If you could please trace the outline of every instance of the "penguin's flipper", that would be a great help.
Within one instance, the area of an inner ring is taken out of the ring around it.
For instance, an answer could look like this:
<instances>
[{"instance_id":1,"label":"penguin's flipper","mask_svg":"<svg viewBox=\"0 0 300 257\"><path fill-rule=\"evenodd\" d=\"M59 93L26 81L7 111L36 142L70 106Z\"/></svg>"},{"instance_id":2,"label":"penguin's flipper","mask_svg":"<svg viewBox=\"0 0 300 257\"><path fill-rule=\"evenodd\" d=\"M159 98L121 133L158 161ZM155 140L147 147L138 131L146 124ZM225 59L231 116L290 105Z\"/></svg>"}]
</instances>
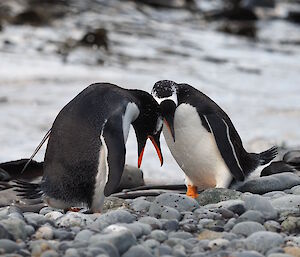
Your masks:
<instances>
[{"instance_id":1,"label":"penguin's flipper","mask_svg":"<svg viewBox=\"0 0 300 257\"><path fill-rule=\"evenodd\" d=\"M214 137L218 148L221 154L221 155L229 169L231 173L236 180L240 181L244 180L245 176L241 166L238 159L234 146L231 140L230 135L229 127L225 121L221 118L214 114L203 115L210 129L210 130Z\"/></svg>"},{"instance_id":2,"label":"penguin's flipper","mask_svg":"<svg viewBox=\"0 0 300 257\"><path fill-rule=\"evenodd\" d=\"M119 185L123 171L125 163L125 154L126 152L124 138L122 128L122 120L117 116L112 116L106 123L104 127L102 135L100 136L102 143L102 145L105 144L104 147L106 147L107 153L107 158L108 178L104 190L104 196L108 196L115 192L116 189Z\"/></svg>"}]
</instances>

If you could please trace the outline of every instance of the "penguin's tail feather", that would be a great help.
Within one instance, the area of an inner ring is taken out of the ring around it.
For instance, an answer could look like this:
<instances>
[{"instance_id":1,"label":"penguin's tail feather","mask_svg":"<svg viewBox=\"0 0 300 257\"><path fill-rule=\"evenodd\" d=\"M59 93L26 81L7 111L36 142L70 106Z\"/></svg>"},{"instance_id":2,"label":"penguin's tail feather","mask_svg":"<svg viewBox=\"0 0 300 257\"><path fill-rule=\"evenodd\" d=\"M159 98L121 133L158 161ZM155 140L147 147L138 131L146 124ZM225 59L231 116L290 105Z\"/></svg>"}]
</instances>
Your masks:
<instances>
[{"instance_id":1,"label":"penguin's tail feather","mask_svg":"<svg viewBox=\"0 0 300 257\"><path fill-rule=\"evenodd\" d=\"M260 153L261 154L258 154L260 165L264 165L270 162L271 161L277 156L278 152L278 147L274 146L269 149L265 151Z\"/></svg>"},{"instance_id":2,"label":"penguin's tail feather","mask_svg":"<svg viewBox=\"0 0 300 257\"><path fill-rule=\"evenodd\" d=\"M31 183L21 180L14 180L14 186L13 184L14 190L14 191L18 193L17 196L19 196L26 199L37 199L42 197L43 193L41 189L41 184L39 183Z\"/></svg>"},{"instance_id":3,"label":"penguin's tail feather","mask_svg":"<svg viewBox=\"0 0 300 257\"><path fill-rule=\"evenodd\" d=\"M25 171L27 167L34 157L38 152L45 142L49 137L51 132L51 129L49 129L45 135L42 140L36 148L31 156L27 162L24 166L24 167L21 172L21 174Z\"/></svg>"}]
</instances>

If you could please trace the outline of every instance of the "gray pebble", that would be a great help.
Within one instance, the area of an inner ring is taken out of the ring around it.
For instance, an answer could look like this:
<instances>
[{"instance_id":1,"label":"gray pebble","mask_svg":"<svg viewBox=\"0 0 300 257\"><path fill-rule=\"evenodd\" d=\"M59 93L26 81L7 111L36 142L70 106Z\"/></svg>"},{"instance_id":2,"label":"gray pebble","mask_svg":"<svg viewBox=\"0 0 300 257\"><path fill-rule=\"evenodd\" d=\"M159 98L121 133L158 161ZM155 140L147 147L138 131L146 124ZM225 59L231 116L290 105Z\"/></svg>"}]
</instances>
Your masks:
<instances>
[{"instance_id":1,"label":"gray pebble","mask_svg":"<svg viewBox=\"0 0 300 257\"><path fill-rule=\"evenodd\" d=\"M291 255L282 253L274 253L267 255L267 257L293 257Z\"/></svg>"},{"instance_id":2,"label":"gray pebble","mask_svg":"<svg viewBox=\"0 0 300 257\"><path fill-rule=\"evenodd\" d=\"M146 248L141 245L136 245L138 246L133 246L121 257L153 257L153 256L150 252L150 251L146 249Z\"/></svg>"},{"instance_id":3,"label":"gray pebble","mask_svg":"<svg viewBox=\"0 0 300 257\"><path fill-rule=\"evenodd\" d=\"M194 236L190 233L186 232L170 232L169 234L169 238L173 238L186 239L192 238Z\"/></svg>"},{"instance_id":4,"label":"gray pebble","mask_svg":"<svg viewBox=\"0 0 300 257\"><path fill-rule=\"evenodd\" d=\"M116 247L112 244L108 242L99 242L96 244L93 245L97 247L105 250L109 257L118 257L120 256L118 251Z\"/></svg>"},{"instance_id":5,"label":"gray pebble","mask_svg":"<svg viewBox=\"0 0 300 257\"><path fill-rule=\"evenodd\" d=\"M112 210L114 211L110 211L98 217L94 223L92 224L91 228L95 228L96 227L101 230L108 226L112 224L119 223L133 223L131 222L135 221L135 217L127 211L125 210Z\"/></svg>"},{"instance_id":6,"label":"gray pebble","mask_svg":"<svg viewBox=\"0 0 300 257\"><path fill-rule=\"evenodd\" d=\"M234 212L235 211L239 211L243 210L241 208L243 207L240 207L245 205L245 204L243 200L237 199L236 200L232 200L222 201L218 203L205 205L204 208L206 209L210 209L210 210L214 209L218 209L223 208L228 209ZM222 215L218 214L216 215L220 216Z\"/></svg>"},{"instance_id":7,"label":"gray pebble","mask_svg":"<svg viewBox=\"0 0 300 257\"><path fill-rule=\"evenodd\" d=\"M238 217L236 221L237 223L245 221L252 221L257 222L261 224L263 224L265 219L264 218L263 214L259 211L255 210L248 210L239 217Z\"/></svg>"},{"instance_id":8,"label":"gray pebble","mask_svg":"<svg viewBox=\"0 0 300 257\"><path fill-rule=\"evenodd\" d=\"M249 237L245 239L245 243L248 249L251 250L255 250L259 252L264 254L265 253L270 249L277 246L281 245L284 241L283 237L280 235L276 233L267 231L261 231L251 234Z\"/></svg>"},{"instance_id":9,"label":"gray pebble","mask_svg":"<svg viewBox=\"0 0 300 257\"><path fill-rule=\"evenodd\" d=\"M79 254L77 250L78 249L70 248L66 250L64 256L65 257L79 257Z\"/></svg>"},{"instance_id":10,"label":"gray pebble","mask_svg":"<svg viewBox=\"0 0 300 257\"><path fill-rule=\"evenodd\" d=\"M41 257L56 257L60 255L56 252L57 251L52 250L48 250L44 252L41 254Z\"/></svg>"},{"instance_id":11,"label":"gray pebble","mask_svg":"<svg viewBox=\"0 0 300 257\"><path fill-rule=\"evenodd\" d=\"M165 244L162 244L159 246L155 249L154 250L155 257L156 256L171 255L172 253L172 248L169 246Z\"/></svg>"},{"instance_id":12,"label":"gray pebble","mask_svg":"<svg viewBox=\"0 0 300 257\"><path fill-rule=\"evenodd\" d=\"M159 242L153 239L150 239L146 240L143 242L142 243L143 246L151 250L152 249L153 249L159 246L160 244Z\"/></svg>"},{"instance_id":13,"label":"gray pebble","mask_svg":"<svg viewBox=\"0 0 300 257\"><path fill-rule=\"evenodd\" d=\"M0 221L0 225L2 225L6 230L8 232L12 235L15 240L18 239L20 239L25 240L27 235L26 232L26 227L25 229L26 224L23 220L17 219L7 218L9 219L2 220Z\"/></svg>"},{"instance_id":14,"label":"gray pebble","mask_svg":"<svg viewBox=\"0 0 300 257\"><path fill-rule=\"evenodd\" d=\"M244 221L246 222L241 222L236 224L232 229L231 232L232 232L239 235L248 236L256 232L261 231L265 231L265 230L264 226L259 223L251 221Z\"/></svg>"},{"instance_id":15,"label":"gray pebble","mask_svg":"<svg viewBox=\"0 0 300 257\"><path fill-rule=\"evenodd\" d=\"M90 237L95 233L87 229L85 229L81 231L75 236L74 240L77 241L81 241L88 242L90 238Z\"/></svg>"},{"instance_id":16,"label":"gray pebble","mask_svg":"<svg viewBox=\"0 0 300 257\"><path fill-rule=\"evenodd\" d=\"M85 227L92 224L93 223L93 219L89 215L78 212L68 212L68 213L56 219L55 223L57 226L66 227L71 227L75 226L80 227Z\"/></svg>"},{"instance_id":17,"label":"gray pebble","mask_svg":"<svg viewBox=\"0 0 300 257\"><path fill-rule=\"evenodd\" d=\"M235 199L239 199L241 194L240 192L234 190L223 188L210 188L212 189L207 189L200 193L197 199L198 203L202 206L209 204L220 203L218 202L225 201Z\"/></svg>"},{"instance_id":18,"label":"gray pebble","mask_svg":"<svg viewBox=\"0 0 300 257\"><path fill-rule=\"evenodd\" d=\"M112 231L109 233L92 235L89 241L90 246L97 245L98 242L107 242L113 244L118 250L120 254L122 254L127 251L130 247L136 243L136 238L132 232L127 229L123 227L120 227L119 230Z\"/></svg>"},{"instance_id":19,"label":"gray pebble","mask_svg":"<svg viewBox=\"0 0 300 257\"><path fill-rule=\"evenodd\" d=\"M300 162L300 151L298 150L292 150L285 153L285 155L283 157L283 161L288 163L295 164L299 164Z\"/></svg>"},{"instance_id":20,"label":"gray pebble","mask_svg":"<svg viewBox=\"0 0 300 257\"><path fill-rule=\"evenodd\" d=\"M254 210L259 211L264 215L265 219L275 219L277 216L277 212L273 207L269 201L265 198L261 196L257 195L246 195L248 196L244 196L246 210Z\"/></svg>"},{"instance_id":21,"label":"gray pebble","mask_svg":"<svg viewBox=\"0 0 300 257\"><path fill-rule=\"evenodd\" d=\"M128 229L138 238L144 235L149 235L152 229L150 225L148 224L143 223L139 222L133 222L133 223L126 224L128 223L124 223L116 224L122 226Z\"/></svg>"},{"instance_id":22,"label":"gray pebble","mask_svg":"<svg viewBox=\"0 0 300 257\"><path fill-rule=\"evenodd\" d=\"M24 212L24 216L28 224L32 225L36 227L36 226L40 226L44 224L48 221L46 217L45 219L45 216L40 214L30 212L26 212L25 214Z\"/></svg>"},{"instance_id":23,"label":"gray pebble","mask_svg":"<svg viewBox=\"0 0 300 257\"><path fill-rule=\"evenodd\" d=\"M27 236L32 236L35 232L35 231L34 227L30 225L26 225L25 228Z\"/></svg>"},{"instance_id":24,"label":"gray pebble","mask_svg":"<svg viewBox=\"0 0 300 257\"><path fill-rule=\"evenodd\" d=\"M237 218L236 220L236 218L232 218L227 221L227 222L224 226L224 230L226 231L230 231L234 226L236 223Z\"/></svg>"},{"instance_id":25,"label":"gray pebble","mask_svg":"<svg viewBox=\"0 0 300 257\"><path fill-rule=\"evenodd\" d=\"M220 239L215 239L210 241L208 245L208 247L212 250L214 250L219 249L223 247L227 247L229 245L229 241L227 239L219 238Z\"/></svg>"},{"instance_id":26,"label":"gray pebble","mask_svg":"<svg viewBox=\"0 0 300 257\"><path fill-rule=\"evenodd\" d=\"M164 231L160 230L154 230L150 233L150 237L158 241L158 242L162 242L166 240L167 240L168 236L167 235Z\"/></svg>"},{"instance_id":27,"label":"gray pebble","mask_svg":"<svg viewBox=\"0 0 300 257\"><path fill-rule=\"evenodd\" d=\"M106 256L108 256L107 252L105 251L106 250L98 247L92 246L91 248L91 246L87 248L87 255L90 256L95 256L103 254Z\"/></svg>"},{"instance_id":28,"label":"gray pebble","mask_svg":"<svg viewBox=\"0 0 300 257\"><path fill-rule=\"evenodd\" d=\"M162 223L162 229L165 230L170 231L174 231L178 230L179 226L179 222L176 220L164 220Z\"/></svg>"},{"instance_id":29,"label":"gray pebble","mask_svg":"<svg viewBox=\"0 0 300 257\"><path fill-rule=\"evenodd\" d=\"M55 229L54 232L54 238L60 240L58 241L69 240L73 240L75 235L73 232L70 232L63 229Z\"/></svg>"},{"instance_id":30,"label":"gray pebble","mask_svg":"<svg viewBox=\"0 0 300 257\"><path fill-rule=\"evenodd\" d=\"M163 211L165 206L168 206L174 208L180 212L185 211L192 211L199 207L199 205L196 200L184 195L171 193L163 193L155 198L155 199L152 203L149 210L149 215L153 216L157 216L161 215L162 211Z\"/></svg>"},{"instance_id":31,"label":"gray pebble","mask_svg":"<svg viewBox=\"0 0 300 257\"><path fill-rule=\"evenodd\" d=\"M169 206L165 207L163 211L161 213L161 218L166 219L173 219L180 220L181 214L175 209L171 207L167 207Z\"/></svg>"},{"instance_id":32,"label":"gray pebble","mask_svg":"<svg viewBox=\"0 0 300 257\"><path fill-rule=\"evenodd\" d=\"M130 206L134 211L141 212L141 211L146 212L149 210L151 203L149 201L139 198L135 199L134 199L130 205Z\"/></svg>"},{"instance_id":33,"label":"gray pebble","mask_svg":"<svg viewBox=\"0 0 300 257\"><path fill-rule=\"evenodd\" d=\"M291 190L290 190L292 194L299 195L300 195L300 185L296 185L298 186L293 186L295 187L291 188Z\"/></svg>"},{"instance_id":34,"label":"gray pebble","mask_svg":"<svg viewBox=\"0 0 300 257\"><path fill-rule=\"evenodd\" d=\"M148 224L153 228L151 229L161 229L162 227L162 223L157 219L153 217L151 217L145 216L147 217L143 217L138 220L138 222Z\"/></svg>"},{"instance_id":35,"label":"gray pebble","mask_svg":"<svg viewBox=\"0 0 300 257\"><path fill-rule=\"evenodd\" d=\"M184 251L185 250L177 249L175 248L177 247L176 245L173 249L172 255L175 257L186 257L186 255Z\"/></svg>"},{"instance_id":36,"label":"gray pebble","mask_svg":"<svg viewBox=\"0 0 300 257\"><path fill-rule=\"evenodd\" d=\"M264 257L264 256L256 251L244 251L244 250L240 252L234 252L233 255L235 257Z\"/></svg>"},{"instance_id":37,"label":"gray pebble","mask_svg":"<svg viewBox=\"0 0 300 257\"><path fill-rule=\"evenodd\" d=\"M13 236L6 230L4 226L0 225L0 238L3 239L13 239Z\"/></svg>"},{"instance_id":38,"label":"gray pebble","mask_svg":"<svg viewBox=\"0 0 300 257\"><path fill-rule=\"evenodd\" d=\"M48 213L56 210L57 211L56 209L52 208L47 206L47 207L42 208L39 212L39 214L44 215L46 215Z\"/></svg>"},{"instance_id":39,"label":"gray pebble","mask_svg":"<svg viewBox=\"0 0 300 257\"><path fill-rule=\"evenodd\" d=\"M240 186L236 189L242 192L249 192L257 194L262 194L273 191L280 191L291 188L296 185L300 185L300 177L290 172L284 172L286 173L281 173L257 178L246 181L243 185Z\"/></svg>"},{"instance_id":40,"label":"gray pebble","mask_svg":"<svg viewBox=\"0 0 300 257\"><path fill-rule=\"evenodd\" d=\"M263 194L263 197L266 197L270 199L275 199L286 195L286 193L282 191L274 191L270 192Z\"/></svg>"},{"instance_id":41,"label":"gray pebble","mask_svg":"<svg viewBox=\"0 0 300 257\"><path fill-rule=\"evenodd\" d=\"M266 221L264 224L264 226L267 231L274 232L281 232L281 226L278 222L273 220L268 220L270 221Z\"/></svg>"},{"instance_id":42,"label":"gray pebble","mask_svg":"<svg viewBox=\"0 0 300 257\"><path fill-rule=\"evenodd\" d=\"M273 200L271 200L271 203L274 208L279 211L286 211L286 210L290 211L295 211L299 210L300 204L300 195L286 195Z\"/></svg>"},{"instance_id":43,"label":"gray pebble","mask_svg":"<svg viewBox=\"0 0 300 257\"><path fill-rule=\"evenodd\" d=\"M51 240L53 237L54 233L52 227L48 226L49 225L45 225L43 226L42 226L38 229L34 235L34 238L37 239L42 239Z\"/></svg>"},{"instance_id":44,"label":"gray pebble","mask_svg":"<svg viewBox=\"0 0 300 257\"><path fill-rule=\"evenodd\" d=\"M51 211L45 214L45 216L46 219L52 220L54 221L63 216L64 215L60 212L56 211Z\"/></svg>"},{"instance_id":45,"label":"gray pebble","mask_svg":"<svg viewBox=\"0 0 300 257\"><path fill-rule=\"evenodd\" d=\"M20 246L16 243L8 239L0 239L0 250L3 249L5 253L12 253L19 250L20 248Z\"/></svg>"}]
</instances>

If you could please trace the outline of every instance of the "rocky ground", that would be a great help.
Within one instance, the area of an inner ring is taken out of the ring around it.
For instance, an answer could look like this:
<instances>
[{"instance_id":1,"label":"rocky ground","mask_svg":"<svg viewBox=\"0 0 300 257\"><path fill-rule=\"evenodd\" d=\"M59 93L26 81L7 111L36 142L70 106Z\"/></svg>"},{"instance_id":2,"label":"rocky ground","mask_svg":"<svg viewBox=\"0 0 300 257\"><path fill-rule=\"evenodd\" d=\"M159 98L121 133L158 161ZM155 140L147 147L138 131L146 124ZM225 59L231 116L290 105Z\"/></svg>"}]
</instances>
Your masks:
<instances>
[{"instance_id":1,"label":"rocky ground","mask_svg":"<svg viewBox=\"0 0 300 257\"><path fill-rule=\"evenodd\" d=\"M44 257L65 256L106 256L115 257L122 256L127 257L174 256L179 257L190 256L194 257L211 256L252 257L266 256L271 257L300 257L300 186L296 186L288 190L271 192L262 195L243 193L228 189L210 189L201 193L196 201L182 194L165 193L155 197L140 197L133 200L123 200L113 197L107 198L103 214L88 214L69 212L65 214L59 210L54 210L48 207L42 208L39 213L23 212L18 208L13 206L0 208L0 250L6 256L40 256Z\"/></svg>"}]
</instances>

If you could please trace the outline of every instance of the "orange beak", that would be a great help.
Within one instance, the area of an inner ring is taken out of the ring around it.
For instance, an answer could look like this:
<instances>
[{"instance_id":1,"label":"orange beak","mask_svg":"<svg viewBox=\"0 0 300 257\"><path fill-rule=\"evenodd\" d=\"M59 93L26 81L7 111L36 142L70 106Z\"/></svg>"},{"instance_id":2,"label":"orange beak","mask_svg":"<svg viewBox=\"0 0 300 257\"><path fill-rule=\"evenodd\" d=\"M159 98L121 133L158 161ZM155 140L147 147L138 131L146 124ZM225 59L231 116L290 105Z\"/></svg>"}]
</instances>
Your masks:
<instances>
[{"instance_id":1,"label":"orange beak","mask_svg":"<svg viewBox=\"0 0 300 257\"><path fill-rule=\"evenodd\" d=\"M163 165L163 159L160 147L157 143L154 137L150 136L149 135L147 139L149 138L154 146L156 150L158 156L160 160L161 166ZM138 158L138 168L140 168L142 161L143 156L145 148L145 146L140 153L139 157Z\"/></svg>"}]
</instances>

